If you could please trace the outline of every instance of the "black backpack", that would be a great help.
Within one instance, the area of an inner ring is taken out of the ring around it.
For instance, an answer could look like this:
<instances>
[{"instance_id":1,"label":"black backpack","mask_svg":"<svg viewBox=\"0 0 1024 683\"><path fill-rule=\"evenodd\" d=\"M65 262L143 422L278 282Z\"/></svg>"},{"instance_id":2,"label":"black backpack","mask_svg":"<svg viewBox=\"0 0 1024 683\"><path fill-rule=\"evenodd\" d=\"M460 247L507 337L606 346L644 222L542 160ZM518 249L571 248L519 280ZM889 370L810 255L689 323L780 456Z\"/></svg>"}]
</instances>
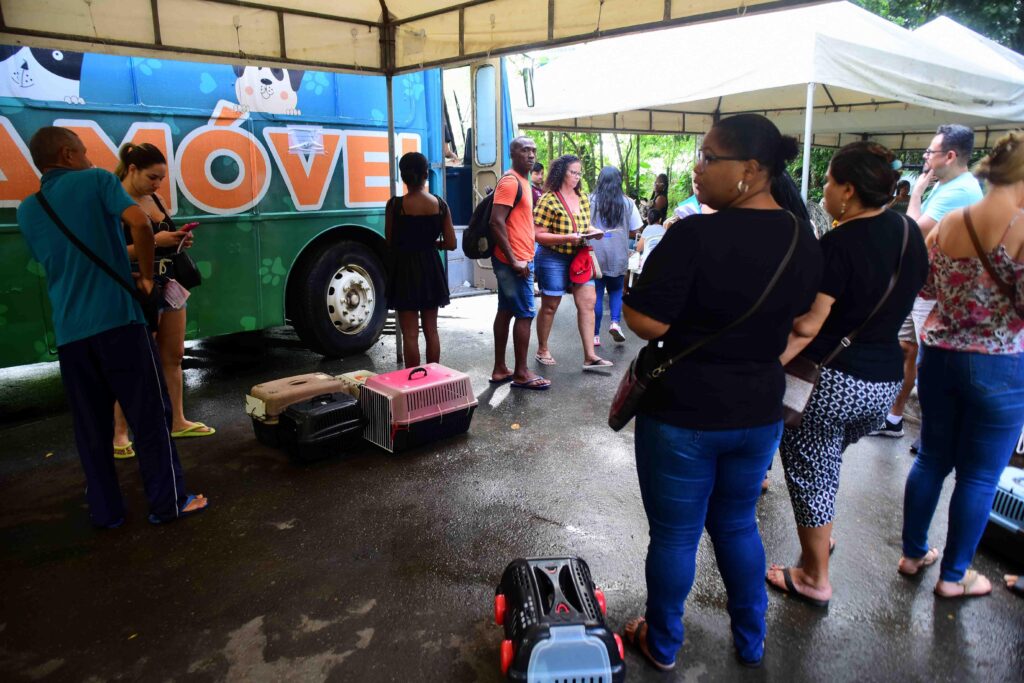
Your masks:
<instances>
[{"instance_id":1,"label":"black backpack","mask_svg":"<svg viewBox=\"0 0 1024 683\"><path fill-rule=\"evenodd\" d=\"M492 257L494 249L494 241L491 233L490 222L494 197L494 190L480 201L473 211L467 227L463 232L462 245L464 254L471 259L480 259ZM523 192L521 183L516 177L517 190L516 197L510 211L515 209L522 197Z\"/></svg>"}]
</instances>

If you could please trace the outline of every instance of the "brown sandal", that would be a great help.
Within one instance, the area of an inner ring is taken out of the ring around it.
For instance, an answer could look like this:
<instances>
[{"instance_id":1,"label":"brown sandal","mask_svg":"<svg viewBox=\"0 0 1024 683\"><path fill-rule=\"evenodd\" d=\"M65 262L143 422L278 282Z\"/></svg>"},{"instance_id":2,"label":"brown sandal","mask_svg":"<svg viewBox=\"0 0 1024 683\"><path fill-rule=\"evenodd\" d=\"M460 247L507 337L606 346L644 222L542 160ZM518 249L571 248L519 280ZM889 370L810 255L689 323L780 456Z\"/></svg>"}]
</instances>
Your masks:
<instances>
[{"instance_id":1,"label":"brown sandal","mask_svg":"<svg viewBox=\"0 0 1024 683\"><path fill-rule=\"evenodd\" d=\"M983 597L991 594L991 589L983 593L971 593L971 589L978 580L981 575L976 570L968 569L961 580L955 583L963 589L961 593L946 595L938 592L938 587L934 590L934 594L938 597L945 599L956 599L978 597Z\"/></svg>"},{"instance_id":2,"label":"brown sandal","mask_svg":"<svg viewBox=\"0 0 1024 683\"><path fill-rule=\"evenodd\" d=\"M648 625L643 617L638 617L626 623L623 630L623 640L627 642L641 653L646 659L650 663L659 671L666 672L674 670L677 662L674 661L669 664L664 664L656 660L650 652L647 645L647 638Z\"/></svg>"}]
</instances>

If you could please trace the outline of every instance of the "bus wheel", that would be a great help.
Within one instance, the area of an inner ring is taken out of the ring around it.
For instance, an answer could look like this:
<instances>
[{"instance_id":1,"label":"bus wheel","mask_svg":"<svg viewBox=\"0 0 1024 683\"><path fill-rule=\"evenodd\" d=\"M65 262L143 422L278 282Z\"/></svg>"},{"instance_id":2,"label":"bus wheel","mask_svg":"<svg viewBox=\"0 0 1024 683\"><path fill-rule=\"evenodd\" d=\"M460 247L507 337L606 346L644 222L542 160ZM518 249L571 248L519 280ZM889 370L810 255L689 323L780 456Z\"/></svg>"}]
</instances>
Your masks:
<instances>
[{"instance_id":1,"label":"bus wheel","mask_svg":"<svg viewBox=\"0 0 1024 683\"><path fill-rule=\"evenodd\" d=\"M384 269L379 259L369 247L354 241L340 241L331 245L315 257L300 264L293 276L297 286L292 299L291 315L294 326L301 339L314 350L326 356L349 355L364 352L377 341L383 329L387 313L384 291Z\"/></svg>"}]
</instances>

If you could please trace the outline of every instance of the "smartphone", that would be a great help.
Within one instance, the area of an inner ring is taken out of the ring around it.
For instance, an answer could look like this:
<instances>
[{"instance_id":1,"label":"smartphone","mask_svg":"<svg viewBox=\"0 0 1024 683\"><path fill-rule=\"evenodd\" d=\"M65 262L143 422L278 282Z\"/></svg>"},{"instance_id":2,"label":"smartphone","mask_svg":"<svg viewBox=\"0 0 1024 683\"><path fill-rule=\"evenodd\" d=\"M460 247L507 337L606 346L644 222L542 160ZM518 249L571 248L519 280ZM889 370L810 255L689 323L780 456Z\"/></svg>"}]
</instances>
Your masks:
<instances>
[{"instance_id":1,"label":"smartphone","mask_svg":"<svg viewBox=\"0 0 1024 683\"><path fill-rule=\"evenodd\" d=\"M186 232L190 232L195 228L200 225L199 222L191 222L184 225L180 230Z\"/></svg>"}]
</instances>

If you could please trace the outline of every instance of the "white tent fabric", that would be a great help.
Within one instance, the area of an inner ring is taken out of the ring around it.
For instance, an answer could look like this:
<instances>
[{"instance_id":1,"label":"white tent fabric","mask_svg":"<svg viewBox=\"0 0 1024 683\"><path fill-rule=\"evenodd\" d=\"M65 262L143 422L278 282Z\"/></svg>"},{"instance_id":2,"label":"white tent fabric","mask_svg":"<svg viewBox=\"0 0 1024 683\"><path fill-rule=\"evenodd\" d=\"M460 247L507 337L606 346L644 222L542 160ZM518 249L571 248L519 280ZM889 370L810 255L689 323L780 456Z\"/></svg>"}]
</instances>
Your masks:
<instances>
[{"instance_id":1,"label":"white tent fabric","mask_svg":"<svg viewBox=\"0 0 1024 683\"><path fill-rule=\"evenodd\" d=\"M987 50L1011 52L997 59L972 55L973 48L955 53L845 1L625 37L566 49L534 72L535 107L516 106L517 121L526 128L621 131L640 133L702 133L709 129L716 116L751 111L766 114L787 134L800 134L805 129L808 83L819 84L813 92L814 144L842 144L842 133L871 136L894 148L924 147L939 124L956 122L974 126L983 137L987 128L1007 128L1007 122L1024 122L1024 70L1013 59L1024 59L1000 46L986 45ZM907 132L921 132L917 140L908 140Z\"/></svg>"},{"instance_id":2,"label":"white tent fabric","mask_svg":"<svg viewBox=\"0 0 1024 683\"><path fill-rule=\"evenodd\" d=\"M396 73L551 45L564 44L630 32L810 4L816 0L0 0L0 43L121 54L165 56L270 65L301 65L307 68L378 73Z\"/></svg>"}]
</instances>

